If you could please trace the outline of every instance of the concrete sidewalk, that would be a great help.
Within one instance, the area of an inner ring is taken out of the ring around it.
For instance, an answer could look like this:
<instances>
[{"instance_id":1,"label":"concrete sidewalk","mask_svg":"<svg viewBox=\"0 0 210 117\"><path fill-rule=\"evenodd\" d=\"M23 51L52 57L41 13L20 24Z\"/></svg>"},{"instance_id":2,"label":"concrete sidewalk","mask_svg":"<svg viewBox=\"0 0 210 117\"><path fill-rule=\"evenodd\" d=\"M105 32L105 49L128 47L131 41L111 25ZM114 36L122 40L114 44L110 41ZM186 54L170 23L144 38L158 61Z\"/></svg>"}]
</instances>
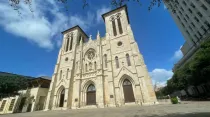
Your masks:
<instances>
[{"instance_id":1,"label":"concrete sidewalk","mask_svg":"<svg viewBox=\"0 0 210 117\"><path fill-rule=\"evenodd\" d=\"M145 106L127 106L118 108L90 109L69 110L55 111L45 111L47 112L41 111L33 112L29 113L9 114L5 115L1 115L1 117L210 117L210 102L182 102L182 104L172 105L165 105Z\"/></svg>"}]
</instances>

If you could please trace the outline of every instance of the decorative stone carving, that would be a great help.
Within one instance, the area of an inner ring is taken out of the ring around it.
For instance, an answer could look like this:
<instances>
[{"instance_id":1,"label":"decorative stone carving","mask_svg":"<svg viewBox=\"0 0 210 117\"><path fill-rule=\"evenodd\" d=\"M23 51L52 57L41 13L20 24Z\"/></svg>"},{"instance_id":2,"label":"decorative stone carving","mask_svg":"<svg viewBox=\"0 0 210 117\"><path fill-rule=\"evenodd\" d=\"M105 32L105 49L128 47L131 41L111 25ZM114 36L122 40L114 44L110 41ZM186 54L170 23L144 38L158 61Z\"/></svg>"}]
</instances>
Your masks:
<instances>
[{"instance_id":1,"label":"decorative stone carving","mask_svg":"<svg viewBox=\"0 0 210 117\"><path fill-rule=\"evenodd\" d=\"M89 60L93 60L95 57L96 53L94 49L89 49L86 53L86 55Z\"/></svg>"},{"instance_id":2,"label":"decorative stone carving","mask_svg":"<svg viewBox=\"0 0 210 117\"><path fill-rule=\"evenodd\" d=\"M57 77L59 78L59 71L63 71L62 73L70 79L61 80L52 79L56 82L51 82L52 92L51 90L50 94L47 99L46 107L49 107L49 105L53 105L52 109L53 108L60 108L55 104L59 102L58 92L54 89L63 85L67 89L65 93L65 97L67 102L64 104L64 108L83 108L87 103L87 92L88 86L92 83L95 87L96 92L94 95L96 100L95 103L98 107L102 107L106 106L113 107L124 105L126 102L124 95L125 94L123 89L131 85L133 86L128 88L129 92L133 92L135 99L131 101L139 103L142 99L145 104L152 104L156 101L151 82L146 67L142 67L141 64L145 64L143 58L138 50L138 46L131 43L133 40L136 43L132 34L132 30L129 25L130 25L127 18L126 8L124 7L118 9L103 16L105 20L106 26L106 36L101 38L99 33L98 33L95 40L90 36L89 41L85 42L78 47L73 48L72 51L64 54L59 54L58 57L63 59L58 59L55 70L54 75L58 73ZM116 20L115 22L117 33L119 33L119 21L121 21L122 28L124 29L123 35L118 35L115 37L112 36L112 23L111 21ZM80 30L69 32L74 32L74 39L78 38L82 33L82 36L86 38L84 32ZM126 59L127 52L130 56L131 67L128 66ZM105 67L104 54L107 54L107 61L108 65L109 66ZM115 57L118 57L119 64L119 68L116 67ZM69 75L65 70L69 69ZM64 46L64 44L61 49L61 53ZM129 82L124 82L125 80L129 80ZM92 81L90 84L88 84L88 81ZM125 86L123 88L123 81ZM90 88L92 92L93 89ZM75 41L72 43L75 44ZM87 87L85 83L87 83ZM50 98L54 96L54 98Z\"/></svg>"}]
</instances>

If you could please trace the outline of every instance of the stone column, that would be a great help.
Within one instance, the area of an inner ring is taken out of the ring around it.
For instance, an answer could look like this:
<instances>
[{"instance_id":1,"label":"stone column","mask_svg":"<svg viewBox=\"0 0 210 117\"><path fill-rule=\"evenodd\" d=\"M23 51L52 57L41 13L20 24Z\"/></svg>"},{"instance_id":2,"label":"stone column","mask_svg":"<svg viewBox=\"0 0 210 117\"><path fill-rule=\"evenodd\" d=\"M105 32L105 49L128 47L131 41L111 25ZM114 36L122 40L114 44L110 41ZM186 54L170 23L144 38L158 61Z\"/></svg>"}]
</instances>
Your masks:
<instances>
[{"instance_id":1,"label":"stone column","mask_svg":"<svg viewBox=\"0 0 210 117\"><path fill-rule=\"evenodd\" d=\"M57 73L53 75L50 86L47 97L45 106L45 110L43 111L46 111L52 108L53 104L52 106L52 103L54 99L54 95L53 97L56 81L55 83L56 79Z\"/></svg>"},{"instance_id":2,"label":"stone column","mask_svg":"<svg viewBox=\"0 0 210 117\"><path fill-rule=\"evenodd\" d=\"M64 103L63 108L65 111L67 109L67 105L68 97L69 88L65 88Z\"/></svg>"},{"instance_id":3,"label":"stone column","mask_svg":"<svg viewBox=\"0 0 210 117\"><path fill-rule=\"evenodd\" d=\"M121 105L120 91L120 88L119 87L115 87L115 91L116 95L115 93L116 98L115 96L116 100L116 107L120 107Z\"/></svg>"},{"instance_id":4,"label":"stone column","mask_svg":"<svg viewBox=\"0 0 210 117\"><path fill-rule=\"evenodd\" d=\"M79 92L80 94L79 89L80 79L75 79L73 85L74 88L73 89L72 104L72 109L77 109L79 105ZM74 100L77 99L77 101Z\"/></svg>"},{"instance_id":5,"label":"stone column","mask_svg":"<svg viewBox=\"0 0 210 117\"><path fill-rule=\"evenodd\" d=\"M100 76L97 76L97 78L96 83L97 81L96 87L97 85L96 90L96 103L99 108L104 108L104 93L103 82L103 78L100 74Z\"/></svg>"},{"instance_id":6,"label":"stone column","mask_svg":"<svg viewBox=\"0 0 210 117\"><path fill-rule=\"evenodd\" d=\"M135 100L137 104L141 104L142 100L142 90L140 86L140 81L138 85L137 83L135 86Z\"/></svg>"},{"instance_id":7,"label":"stone column","mask_svg":"<svg viewBox=\"0 0 210 117\"><path fill-rule=\"evenodd\" d=\"M52 105L52 110L56 109L58 106L58 99L57 95L53 95L53 99L52 102L53 100Z\"/></svg>"}]
</instances>

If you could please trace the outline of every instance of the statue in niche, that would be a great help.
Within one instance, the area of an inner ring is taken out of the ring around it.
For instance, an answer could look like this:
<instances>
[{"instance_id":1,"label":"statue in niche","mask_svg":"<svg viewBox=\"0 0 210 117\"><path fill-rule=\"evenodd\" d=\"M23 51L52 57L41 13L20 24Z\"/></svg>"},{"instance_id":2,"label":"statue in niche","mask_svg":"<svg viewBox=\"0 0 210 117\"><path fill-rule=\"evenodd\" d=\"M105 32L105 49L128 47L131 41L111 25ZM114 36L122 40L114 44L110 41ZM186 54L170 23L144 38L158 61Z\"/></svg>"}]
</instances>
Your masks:
<instances>
[{"instance_id":1,"label":"statue in niche","mask_svg":"<svg viewBox=\"0 0 210 117\"><path fill-rule=\"evenodd\" d=\"M89 66L89 71L92 71L92 63L90 61Z\"/></svg>"}]
</instances>

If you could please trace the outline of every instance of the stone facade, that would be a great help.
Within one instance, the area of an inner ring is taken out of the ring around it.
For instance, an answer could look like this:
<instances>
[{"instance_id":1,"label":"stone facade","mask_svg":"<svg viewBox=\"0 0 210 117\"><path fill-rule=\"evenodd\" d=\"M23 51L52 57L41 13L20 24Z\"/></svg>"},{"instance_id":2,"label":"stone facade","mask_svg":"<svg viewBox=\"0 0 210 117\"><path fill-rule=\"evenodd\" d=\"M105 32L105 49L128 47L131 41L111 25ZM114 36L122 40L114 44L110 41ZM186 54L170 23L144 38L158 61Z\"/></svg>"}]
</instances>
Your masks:
<instances>
[{"instance_id":1,"label":"stone facade","mask_svg":"<svg viewBox=\"0 0 210 117\"><path fill-rule=\"evenodd\" d=\"M45 110L54 109L73 109L91 107L98 107L98 108L122 106L128 104L132 104L147 105L154 104L157 102L152 83L142 56L139 51L138 46L134 38L132 30L129 22L127 9L126 5L116 9L102 15L105 22L106 29L106 33L105 37L100 37L99 31L95 40L94 40L86 35L82 29L78 25L63 32L63 43L60 50L49 90Z\"/></svg>"}]
</instances>

